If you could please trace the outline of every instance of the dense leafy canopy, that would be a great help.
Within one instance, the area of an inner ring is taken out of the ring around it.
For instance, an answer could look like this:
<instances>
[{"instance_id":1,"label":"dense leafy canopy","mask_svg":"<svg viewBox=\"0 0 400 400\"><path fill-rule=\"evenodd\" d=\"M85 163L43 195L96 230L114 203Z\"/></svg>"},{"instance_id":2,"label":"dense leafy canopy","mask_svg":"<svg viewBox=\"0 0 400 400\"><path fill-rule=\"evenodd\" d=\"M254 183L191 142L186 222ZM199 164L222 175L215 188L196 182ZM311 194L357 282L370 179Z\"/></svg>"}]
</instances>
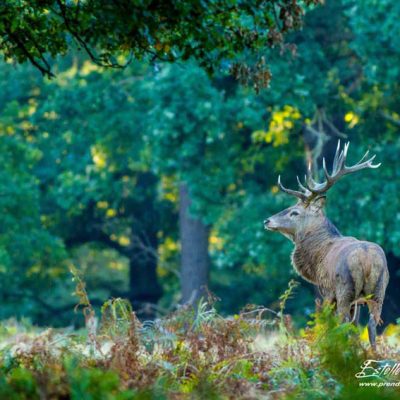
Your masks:
<instances>
[{"instance_id":1,"label":"dense leafy canopy","mask_svg":"<svg viewBox=\"0 0 400 400\"><path fill-rule=\"evenodd\" d=\"M253 81L256 88L266 86L270 78L270 73L261 54L265 49L282 43L285 33L300 27L305 7L317 4L319 0L307 0L300 2L292 0L276 1L272 0L240 1L114 1L80 1L49 0L45 1L9 1L0 6L0 31L2 35L1 47L6 59L13 59L19 62L29 61L45 75L53 76L51 63L47 57L66 53L73 44L86 51L92 61L99 65L121 68L133 59L139 60L146 57L151 60L184 61L193 58L210 73L220 70L221 63L229 63L232 74L245 81ZM237 57L246 53L256 55L256 61L250 65Z\"/></svg>"},{"instance_id":2,"label":"dense leafy canopy","mask_svg":"<svg viewBox=\"0 0 400 400\"><path fill-rule=\"evenodd\" d=\"M84 271L95 304L100 304L109 296L127 296L133 299L150 289L139 279L129 283L129 268L136 267L136 254L148 254L157 263L151 280L160 285L151 288L153 299L158 299L158 311L163 311L179 300L178 186L186 181L193 201L191 212L209 226L211 266L210 287L222 300L220 306L224 312L234 312L248 302L273 306L293 272L289 258L291 244L281 236L263 231L261 220L290 204L291 200L277 191L276 178L279 172L287 186L296 186L296 175L304 175L307 158L320 166L323 155L330 159L338 138L351 140L350 157L356 159L369 147L383 164L379 170L360 173L357 179L344 179L328 195L328 214L343 233L378 242L389 256L394 286L398 278L400 227L399 200L399 71L395 61L398 56L397 36L394 31L397 3L388 0L379 2L332 1L306 14L304 29L288 38L297 45L297 56L272 52L269 62L273 77L271 88L258 94L218 71L211 77L203 70L208 62L193 50L196 59L174 64L162 63L157 66L134 60L126 69L106 70L76 51L54 64L58 72L55 79L43 81L33 66L0 66L2 89L0 96L0 157L3 165L0 183L2 219L0 240L1 294L5 300L1 316L26 315L41 323L68 323L72 315L60 312L72 310L71 285L65 278L71 263ZM37 29L31 24L14 25L17 34L45 34L47 24L57 24L53 34L61 39L53 54L68 46L65 26L51 10L40 16ZM288 303L288 309L302 319L313 307L313 289L303 283L295 304ZM91 48L104 51L106 37L97 21L113 17L112 9L106 16L98 9L93 20L83 20L94 33ZM180 57L184 47L173 50L172 40L185 47L185 38L172 38L172 31L161 34L160 43L169 43L170 50L150 42L146 46L164 57ZM127 30L110 37L109 50L101 61L112 63L111 53L122 51L120 35L127 35ZM389 291L388 304L392 304L386 321L398 315L398 295ZM231 52L245 57L239 40L237 49L210 55L220 60ZM209 15L227 22L213 10L226 3L215 2L206 9ZM5 56L18 54L17 46L5 50ZM20 18L32 18L36 15L28 8ZM177 9L191 18L193 10ZM143 19L162 18L156 12ZM129 49L140 43L133 36ZM71 13L76 3L70 2L67 12ZM96 2L81 2L88 8ZM52 49L45 47L39 57Z\"/></svg>"}]
</instances>

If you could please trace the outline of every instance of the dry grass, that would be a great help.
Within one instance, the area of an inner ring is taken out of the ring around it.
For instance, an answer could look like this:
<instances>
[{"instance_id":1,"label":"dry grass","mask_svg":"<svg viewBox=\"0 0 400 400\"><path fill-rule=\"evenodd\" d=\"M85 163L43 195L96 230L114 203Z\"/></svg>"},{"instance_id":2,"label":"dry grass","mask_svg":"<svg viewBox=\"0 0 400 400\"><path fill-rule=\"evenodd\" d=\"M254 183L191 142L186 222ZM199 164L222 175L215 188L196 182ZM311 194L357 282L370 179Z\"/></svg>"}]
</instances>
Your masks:
<instances>
[{"instance_id":1,"label":"dry grass","mask_svg":"<svg viewBox=\"0 0 400 400\"><path fill-rule=\"evenodd\" d=\"M291 294L286 292L281 299L281 310L275 314L262 307L248 308L241 313L230 318L221 318L212 306L202 302L196 312L189 308L183 308L166 318L140 324L126 301L118 299L108 302L103 309L103 318L99 328L89 320L89 330L83 333L48 330L27 329L13 320L3 325L0 354L1 358L0 398L15 399L235 399L327 398L399 398L399 388L359 387L355 374L366 359L400 361L400 327L392 324L379 339L377 353L373 354L363 336L363 331L350 324L340 324L328 305L316 313L308 328L299 332L294 330L289 316L284 315L284 303Z\"/></svg>"}]
</instances>

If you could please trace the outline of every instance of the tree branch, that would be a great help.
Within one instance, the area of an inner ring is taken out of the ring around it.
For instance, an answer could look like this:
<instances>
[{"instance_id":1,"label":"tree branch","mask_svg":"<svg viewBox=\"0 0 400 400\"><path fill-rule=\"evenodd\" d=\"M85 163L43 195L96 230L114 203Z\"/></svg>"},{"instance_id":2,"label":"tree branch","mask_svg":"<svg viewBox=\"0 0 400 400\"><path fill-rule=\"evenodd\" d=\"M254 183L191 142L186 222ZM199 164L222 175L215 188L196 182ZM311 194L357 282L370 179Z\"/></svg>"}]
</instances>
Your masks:
<instances>
[{"instance_id":1,"label":"tree branch","mask_svg":"<svg viewBox=\"0 0 400 400\"><path fill-rule=\"evenodd\" d=\"M28 50L24 44L17 35L14 35L9 28L10 27L5 27L6 32L10 38L14 41L18 48L20 48L25 55L29 60L42 74L42 75L47 76L50 78L56 77L55 76L51 71L49 66L47 62L42 55L40 58L45 65L45 67L38 63L35 58Z\"/></svg>"},{"instance_id":2,"label":"tree branch","mask_svg":"<svg viewBox=\"0 0 400 400\"><path fill-rule=\"evenodd\" d=\"M94 63L100 66L105 67L117 68L122 69L126 67L131 63L133 59L133 54L131 50L130 55L128 61L124 64L114 63L107 60L106 64L101 58L94 54L84 39L82 39L78 32L73 29L71 25L67 14L67 10L65 6L60 0L56 0L61 12L61 16L65 23L65 25L69 33L70 33L80 46L82 46Z\"/></svg>"}]
</instances>

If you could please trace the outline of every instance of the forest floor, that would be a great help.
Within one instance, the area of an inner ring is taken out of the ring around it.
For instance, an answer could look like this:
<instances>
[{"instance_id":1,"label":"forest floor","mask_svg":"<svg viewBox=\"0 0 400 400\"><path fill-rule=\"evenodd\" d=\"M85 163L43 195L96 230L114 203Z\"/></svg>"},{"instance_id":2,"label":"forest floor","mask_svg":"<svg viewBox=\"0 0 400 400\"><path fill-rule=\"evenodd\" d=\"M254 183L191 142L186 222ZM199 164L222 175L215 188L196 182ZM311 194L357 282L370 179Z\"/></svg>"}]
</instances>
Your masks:
<instances>
[{"instance_id":1,"label":"forest floor","mask_svg":"<svg viewBox=\"0 0 400 400\"><path fill-rule=\"evenodd\" d=\"M289 288L281 298L280 309L277 313L263 307L249 306L239 314L223 319L210 304L200 303L196 312L184 307L167 317L141 323L124 300L114 298L103 306L101 320L98 327L93 309L83 301L87 329L79 331L60 329L40 329L14 320L4 321L0 331L0 399L74 399L78 400L113 399L364 399L400 399L400 363L400 339L400 325L390 325L378 339L377 351L373 352L368 344L365 327L356 327L351 324L340 324L330 306L323 306L314 315L305 329L297 330L293 328L290 316L284 313L285 303L291 294Z\"/></svg>"}]
</instances>

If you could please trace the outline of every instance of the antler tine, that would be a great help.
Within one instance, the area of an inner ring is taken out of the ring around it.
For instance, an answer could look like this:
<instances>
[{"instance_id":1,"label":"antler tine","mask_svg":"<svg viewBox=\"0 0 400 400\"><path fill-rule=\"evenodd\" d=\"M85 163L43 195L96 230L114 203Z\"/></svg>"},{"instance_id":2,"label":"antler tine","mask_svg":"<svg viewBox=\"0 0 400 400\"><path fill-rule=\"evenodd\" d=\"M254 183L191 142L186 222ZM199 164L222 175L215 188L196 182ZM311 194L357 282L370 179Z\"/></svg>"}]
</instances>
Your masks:
<instances>
[{"instance_id":1,"label":"antler tine","mask_svg":"<svg viewBox=\"0 0 400 400\"><path fill-rule=\"evenodd\" d=\"M339 157L337 168L337 170L333 171L332 175L335 175L346 168L345 165L347 157L347 154L349 146L349 142L345 143L343 150L341 150Z\"/></svg>"},{"instance_id":2,"label":"antler tine","mask_svg":"<svg viewBox=\"0 0 400 400\"><path fill-rule=\"evenodd\" d=\"M319 195L325 194L340 178L348 174L367 168L378 168L382 163L374 164L372 163L376 156L374 155L368 159L367 158L369 151L367 151L361 159L355 164L349 167L346 166L346 160L350 142L345 143L342 150L338 139L338 145L335 154L331 174L327 169L325 157L322 161L325 178L325 181L320 183L315 181L312 176L311 163L308 166L308 172L305 176L303 185L297 175L296 178L301 191L298 191L285 188L282 184L279 175L278 180L278 186L283 192L296 197L308 204Z\"/></svg>"},{"instance_id":3,"label":"antler tine","mask_svg":"<svg viewBox=\"0 0 400 400\"><path fill-rule=\"evenodd\" d=\"M320 194L327 192L329 188L333 186L342 176L367 168L377 168L382 164L374 164L372 163L376 156L375 155L364 161L369 154L368 150L364 155L359 162L352 166L349 167L345 166L350 142L347 142L344 146L343 150L340 150L340 140L339 140L334 159L333 167L331 175L328 173L325 159L323 159L323 168L326 179L324 182L320 183L314 181L311 176L308 177L307 182L307 186L314 196Z\"/></svg>"},{"instance_id":4,"label":"antler tine","mask_svg":"<svg viewBox=\"0 0 400 400\"><path fill-rule=\"evenodd\" d=\"M344 147L344 159L346 160L348 150L350 143L351 142L347 142Z\"/></svg>"},{"instance_id":5,"label":"antler tine","mask_svg":"<svg viewBox=\"0 0 400 400\"><path fill-rule=\"evenodd\" d=\"M345 161L344 150L341 150L338 161L337 169L335 171L334 170L332 175L336 175L336 173L340 172L344 167Z\"/></svg>"},{"instance_id":6,"label":"antler tine","mask_svg":"<svg viewBox=\"0 0 400 400\"><path fill-rule=\"evenodd\" d=\"M318 189L319 184L312 178L311 173L307 176L306 186L309 191L313 192Z\"/></svg>"},{"instance_id":7,"label":"antler tine","mask_svg":"<svg viewBox=\"0 0 400 400\"><path fill-rule=\"evenodd\" d=\"M380 163L376 164L372 164L373 161L376 157L376 155L374 155L367 160L363 162L361 161L365 158L365 154L360 161L356 164L350 167L346 167L346 173L349 173L357 171L363 169L367 168L371 168L373 169L377 168L382 164Z\"/></svg>"},{"instance_id":8,"label":"antler tine","mask_svg":"<svg viewBox=\"0 0 400 400\"><path fill-rule=\"evenodd\" d=\"M280 189L282 191L290 195L294 196L298 198L302 201L307 201L307 199L310 194L311 193L302 193L302 192L290 189L284 187L281 182L280 175L278 177L278 186Z\"/></svg>"},{"instance_id":9,"label":"antler tine","mask_svg":"<svg viewBox=\"0 0 400 400\"><path fill-rule=\"evenodd\" d=\"M347 142L344 146L343 155L343 163L342 167L345 168L345 165L347 157L348 150L350 143L351 142Z\"/></svg>"},{"instance_id":10,"label":"antler tine","mask_svg":"<svg viewBox=\"0 0 400 400\"><path fill-rule=\"evenodd\" d=\"M341 142L339 138L338 143L334 158L333 165L332 174L337 168L338 164L338 160L340 152L340 146Z\"/></svg>"},{"instance_id":11,"label":"antler tine","mask_svg":"<svg viewBox=\"0 0 400 400\"><path fill-rule=\"evenodd\" d=\"M358 162L357 164L358 164L362 163L367 156L368 156L369 152L369 150L367 150L365 154L363 156Z\"/></svg>"},{"instance_id":12,"label":"antler tine","mask_svg":"<svg viewBox=\"0 0 400 400\"><path fill-rule=\"evenodd\" d=\"M305 193L305 194L309 192L307 188L302 184L298 176L296 176L297 181L300 189L304 191Z\"/></svg>"},{"instance_id":13,"label":"antler tine","mask_svg":"<svg viewBox=\"0 0 400 400\"><path fill-rule=\"evenodd\" d=\"M372 164L373 159L374 160L376 156L375 154L374 156L370 158L367 162L368 162L368 167L374 169L378 168L380 167L382 163L374 164L376 165Z\"/></svg>"},{"instance_id":14,"label":"antler tine","mask_svg":"<svg viewBox=\"0 0 400 400\"><path fill-rule=\"evenodd\" d=\"M328 171L326 165L326 161L324 156L323 158L323 169L326 179L328 180L330 179L330 175Z\"/></svg>"},{"instance_id":15,"label":"antler tine","mask_svg":"<svg viewBox=\"0 0 400 400\"><path fill-rule=\"evenodd\" d=\"M369 160L364 161L367 157L369 153L369 150L367 150L367 151L364 155L358 162L355 166L364 165L368 166L370 168L378 168L381 164L382 163L375 164L377 165L372 164L372 162L376 157L376 155L374 155L368 159Z\"/></svg>"},{"instance_id":16,"label":"antler tine","mask_svg":"<svg viewBox=\"0 0 400 400\"><path fill-rule=\"evenodd\" d=\"M320 189L322 184L319 183L314 180L312 176L311 165L311 163L309 163L308 169L308 173L305 178L305 182L306 188L309 192L314 193ZM326 169L326 174L327 172L326 168L325 167L324 173ZM324 160L323 158L323 162L324 164ZM326 180L329 181L329 179Z\"/></svg>"}]
</instances>

